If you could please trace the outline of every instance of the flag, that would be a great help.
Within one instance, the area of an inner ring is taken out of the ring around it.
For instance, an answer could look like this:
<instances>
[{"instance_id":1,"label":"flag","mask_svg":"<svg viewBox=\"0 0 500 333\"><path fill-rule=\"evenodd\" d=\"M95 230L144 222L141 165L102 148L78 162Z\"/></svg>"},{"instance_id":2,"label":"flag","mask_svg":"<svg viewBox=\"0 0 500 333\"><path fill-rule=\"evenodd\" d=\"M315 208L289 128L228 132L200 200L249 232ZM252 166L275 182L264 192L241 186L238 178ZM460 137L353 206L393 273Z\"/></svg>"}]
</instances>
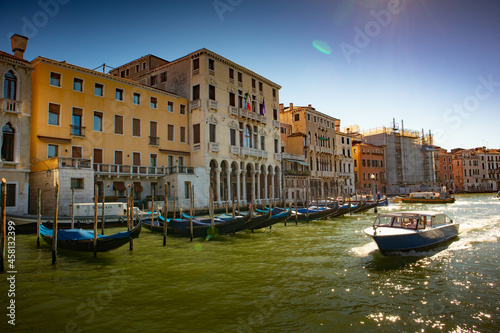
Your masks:
<instances>
[{"instance_id":1,"label":"flag","mask_svg":"<svg viewBox=\"0 0 500 333\"><path fill-rule=\"evenodd\" d=\"M265 110L265 101L264 99L261 105L260 115L263 116L264 116L266 111Z\"/></svg>"},{"instance_id":2,"label":"flag","mask_svg":"<svg viewBox=\"0 0 500 333\"><path fill-rule=\"evenodd\" d=\"M246 93L245 98L245 109L249 111L252 111L251 102L250 96L249 93Z\"/></svg>"}]
</instances>

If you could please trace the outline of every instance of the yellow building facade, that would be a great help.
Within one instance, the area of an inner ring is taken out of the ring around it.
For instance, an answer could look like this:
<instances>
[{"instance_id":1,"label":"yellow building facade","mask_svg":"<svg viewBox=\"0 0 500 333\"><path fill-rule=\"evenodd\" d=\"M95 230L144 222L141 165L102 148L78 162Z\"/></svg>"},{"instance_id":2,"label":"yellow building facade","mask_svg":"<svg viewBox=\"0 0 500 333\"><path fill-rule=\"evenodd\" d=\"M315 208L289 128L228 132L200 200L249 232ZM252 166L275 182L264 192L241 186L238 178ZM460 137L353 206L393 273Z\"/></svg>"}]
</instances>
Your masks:
<instances>
[{"instance_id":1,"label":"yellow building facade","mask_svg":"<svg viewBox=\"0 0 500 333\"><path fill-rule=\"evenodd\" d=\"M188 111L188 100L175 94L143 85L133 81L47 58L39 57L32 62L34 69L32 85L31 169L30 189L31 193L31 211L35 206L38 190L42 189L44 198L42 212L49 215L53 209L54 187L56 180L60 185L60 211L62 215L69 213L68 206L71 201L71 191L75 188L75 202L92 202L94 195L94 184L98 184L100 197L104 194L106 201L122 201L134 184L134 205L145 204L145 199L153 194L158 197L164 195L164 184L168 186L168 196L189 202L191 184L194 173L190 165L190 141Z\"/></svg>"}]
</instances>

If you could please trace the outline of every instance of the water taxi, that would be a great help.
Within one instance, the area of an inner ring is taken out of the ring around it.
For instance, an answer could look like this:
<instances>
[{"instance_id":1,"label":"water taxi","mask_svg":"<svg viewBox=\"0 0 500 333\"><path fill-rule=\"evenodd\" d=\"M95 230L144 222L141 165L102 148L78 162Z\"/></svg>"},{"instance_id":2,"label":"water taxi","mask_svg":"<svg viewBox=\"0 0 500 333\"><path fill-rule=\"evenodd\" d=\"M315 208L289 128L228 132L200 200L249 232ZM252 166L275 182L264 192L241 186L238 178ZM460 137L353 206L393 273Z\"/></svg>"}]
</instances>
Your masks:
<instances>
[{"instance_id":1,"label":"water taxi","mask_svg":"<svg viewBox=\"0 0 500 333\"><path fill-rule=\"evenodd\" d=\"M455 198L451 197L445 192L413 192L415 193L410 193L410 195L401 199L403 203L433 203L438 204L451 203L455 203Z\"/></svg>"},{"instance_id":2,"label":"water taxi","mask_svg":"<svg viewBox=\"0 0 500 333\"><path fill-rule=\"evenodd\" d=\"M385 255L392 254L396 252L415 251L423 250L437 245L457 236L459 231L459 225L443 213L434 211L405 211L403 212L389 213L379 214L374 221L373 226L365 229L364 233L371 237L378 247L381 253Z\"/></svg>"}]
</instances>

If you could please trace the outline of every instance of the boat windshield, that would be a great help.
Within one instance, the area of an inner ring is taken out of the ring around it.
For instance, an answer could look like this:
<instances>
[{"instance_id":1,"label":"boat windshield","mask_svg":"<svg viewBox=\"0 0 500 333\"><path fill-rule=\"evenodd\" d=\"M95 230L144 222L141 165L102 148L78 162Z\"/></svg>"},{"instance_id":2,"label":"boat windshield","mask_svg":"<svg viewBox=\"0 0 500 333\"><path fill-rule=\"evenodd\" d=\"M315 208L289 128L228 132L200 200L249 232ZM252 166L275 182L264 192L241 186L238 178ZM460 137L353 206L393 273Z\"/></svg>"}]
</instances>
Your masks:
<instances>
[{"instance_id":1,"label":"boat windshield","mask_svg":"<svg viewBox=\"0 0 500 333\"><path fill-rule=\"evenodd\" d=\"M415 229L424 229L425 227L426 219L422 219L420 216L412 215L407 216L403 215L378 215L374 222L374 227L390 227L394 228Z\"/></svg>"}]
</instances>

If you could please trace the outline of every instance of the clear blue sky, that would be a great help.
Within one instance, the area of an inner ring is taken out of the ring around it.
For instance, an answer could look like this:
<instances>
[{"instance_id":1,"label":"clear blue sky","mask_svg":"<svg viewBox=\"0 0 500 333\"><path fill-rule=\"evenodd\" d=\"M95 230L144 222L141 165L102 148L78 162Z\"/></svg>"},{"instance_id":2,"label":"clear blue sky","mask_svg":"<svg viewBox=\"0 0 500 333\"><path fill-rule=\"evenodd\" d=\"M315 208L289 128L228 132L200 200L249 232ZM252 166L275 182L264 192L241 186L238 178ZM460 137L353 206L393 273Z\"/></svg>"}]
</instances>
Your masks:
<instances>
[{"instance_id":1,"label":"clear blue sky","mask_svg":"<svg viewBox=\"0 0 500 333\"><path fill-rule=\"evenodd\" d=\"M405 128L435 133L435 143L448 149L459 147L468 148L482 146L500 149L500 0L403 0L399 1L375 0L302 1L284 0L224 0L144 1L43 0L2 3L0 50L10 52L10 33L26 34L30 39L25 57L29 60L42 56L94 69L104 63L116 66L150 53L168 60L173 60L204 47L246 67L281 85L280 103L302 105L312 104L319 111L341 119L342 127L357 124L363 129L390 125L394 117L398 123L403 119Z\"/></svg>"}]
</instances>

